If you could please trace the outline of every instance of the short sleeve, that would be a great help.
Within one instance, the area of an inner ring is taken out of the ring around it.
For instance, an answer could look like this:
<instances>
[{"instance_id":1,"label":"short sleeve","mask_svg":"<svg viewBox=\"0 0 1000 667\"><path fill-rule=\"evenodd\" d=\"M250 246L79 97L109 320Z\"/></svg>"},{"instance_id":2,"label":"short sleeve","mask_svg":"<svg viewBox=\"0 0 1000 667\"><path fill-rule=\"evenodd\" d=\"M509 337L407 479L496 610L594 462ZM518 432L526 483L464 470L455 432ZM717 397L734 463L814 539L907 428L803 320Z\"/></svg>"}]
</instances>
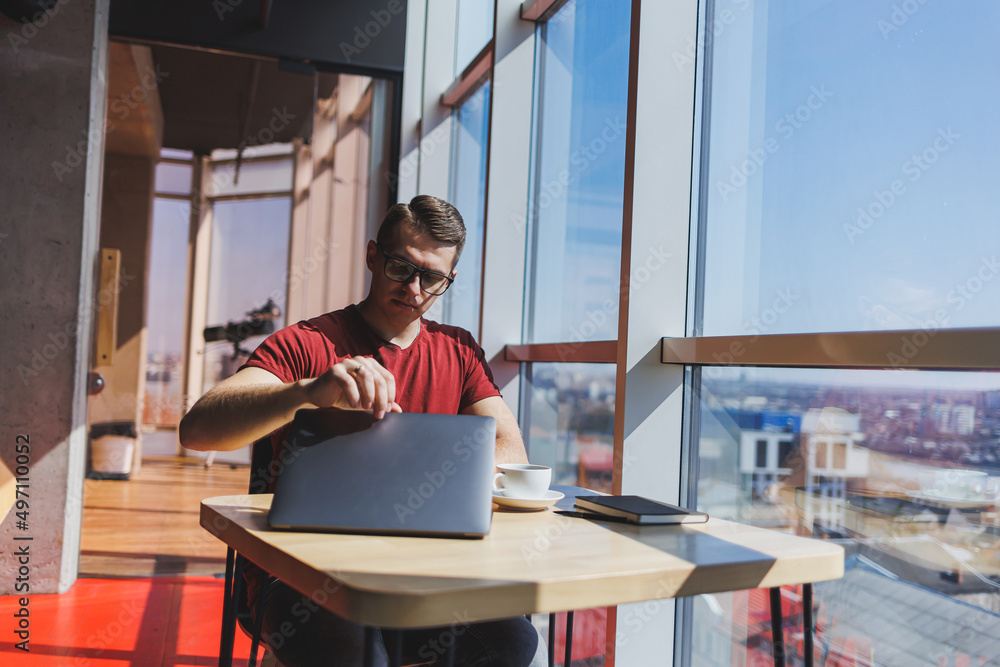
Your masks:
<instances>
[{"instance_id":1,"label":"short sleeve","mask_svg":"<svg viewBox=\"0 0 1000 667\"><path fill-rule=\"evenodd\" d=\"M255 367L268 371L286 383L294 382L302 379L316 377L330 367L330 362L334 355L324 335L314 326L305 320L270 335L263 341L240 368Z\"/></svg>"},{"instance_id":2,"label":"short sleeve","mask_svg":"<svg viewBox=\"0 0 1000 667\"><path fill-rule=\"evenodd\" d=\"M462 389L460 412L478 401L501 394L496 384L491 370L485 358L485 353L474 339L471 334L463 330L460 340L466 360L466 371Z\"/></svg>"}]
</instances>

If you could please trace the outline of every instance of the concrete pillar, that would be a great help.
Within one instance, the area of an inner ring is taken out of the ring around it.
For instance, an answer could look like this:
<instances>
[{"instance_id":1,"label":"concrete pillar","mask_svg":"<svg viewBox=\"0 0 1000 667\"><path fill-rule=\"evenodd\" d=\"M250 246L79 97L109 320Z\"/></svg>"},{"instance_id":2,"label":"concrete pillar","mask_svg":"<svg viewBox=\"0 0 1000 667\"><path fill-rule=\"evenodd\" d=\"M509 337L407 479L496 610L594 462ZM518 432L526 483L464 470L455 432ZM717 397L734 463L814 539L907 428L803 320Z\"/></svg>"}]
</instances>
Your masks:
<instances>
[{"instance_id":1,"label":"concrete pillar","mask_svg":"<svg viewBox=\"0 0 1000 667\"><path fill-rule=\"evenodd\" d=\"M91 347L106 103L107 30L108 0L61 2L33 24L24 24L0 15L0 151L0 320L4 335L0 351L0 459L9 468L15 468L18 435L28 438L27 507L9 512L0 527L0 595L64 592L77 577L86 440L86 382ZM17 582L20 564L14 551L25 545L31 551L23 581Z\"/></svg>"}]
</instances>

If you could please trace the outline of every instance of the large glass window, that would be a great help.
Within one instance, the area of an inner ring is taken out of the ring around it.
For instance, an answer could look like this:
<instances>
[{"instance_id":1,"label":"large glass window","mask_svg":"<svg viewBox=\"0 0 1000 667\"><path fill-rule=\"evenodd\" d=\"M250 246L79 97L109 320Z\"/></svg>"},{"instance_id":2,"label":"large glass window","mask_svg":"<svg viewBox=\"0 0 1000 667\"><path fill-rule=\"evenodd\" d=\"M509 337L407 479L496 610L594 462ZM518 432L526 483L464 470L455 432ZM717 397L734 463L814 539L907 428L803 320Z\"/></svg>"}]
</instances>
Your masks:
<instances>
[{"instance_id":1,"label":"large glass window","mask_svg":"<svg viewBox=\"0 0 1000 667\"><path fill-rule=\"evenodd\" d=\"M553 468L553 483L573 485L610 493L613 464L613 436L615 392L615 368L613 364L534 363L529 365L526 385L528 389L521 425L528 443L529 458L534 463Z\"/></svg>"},{"instance_id":2,"label":"large glass window","mask_svg":"<svg viewBox=\"0 0 1000 667\"><path fill-rule=\"evenodd\" d=\"M941 327L1000 326L1000 267L992 250L1000 245L990 167L1000 148L992 119L1000 101L989 67L1000 55L994 33L1000 17L996 3L850 2L842 0L718 0L704 3L713 44L704 98L706 143L701 158L700 264L693 334L720 335L891 329L927 330L900 339L902 354ZM706 368L696 372L694 435L698 451L697 506L715 516L842 542L848 555L843 579L817 585L816 659L838 664L912 665L975 664L996 660L1000 617L1000 373ZM756 664L771 657L766 593L753 591L700 597L694 603L689 652L694 665ZM783 590L787 617L800 618L801 600L795 587ZM793 636L785 660L802 660L802 642Z\"/></svg>"},{"instance_id":3,"label":"large glass window","mask_svg":"<svg viewBox=\"0 0 1000 667\"><path fill-rule=\"evenodd\" d=\"M458 0L458 6L455 47L455 66L454 71L456 78L490 40L493 34L494 12L494 0Z\"/></svg>"},{"instance_id":4,"label":"large glass window","mask_svg":"<svg viewBox=\"0 0 1000 667\"><path fill-rule=\"evenodd\" d=\"M841 543L847 554L844 578L816 585L817 652L862 664L891 665L977 664L996 659L1000 650L1000 521L997 510L1000 493L1000 373L918 373L899 371L821 371L797 369L705 369L700 391L698 508L714 516ZM762 591L703 596L694 605L693 665L755 664L769 660L770 631L766 593ZM801 618L801 601L796 588L783 590L789 618ZM802 644L791 642L792 658L802 659ZM941 655L959 662L938 663ZM793 621L785 632L795 633Z\"/></svg>"},{"instance_id":5,"label":"large glass window","mask_svg":"<svg viewBox=\"0 0 1000 667\"><path fill-rule=\"evenodd\" d=\"M208 326L220 326L246 320L248 312L259 309L271 298L282 314L273 321L275 331L283 327L286 297L291 197L276 197L218 202L214 203L207 315ZM203 385L205 392L234 373L247 357L230 343L223 341L208 344L205 349ZM251 352L266 336L250 336L240 343L240 349Z\"/></svg>"},{"instance_id":6,"label":"large glass window","mask_svg":"<svg viewBox=\"0 0 1000 667\"><path fill-rule=\"evenodd\" d=\"M715 0L714 45L708 91L710 147L702 185L706 206L703 335L985 326L997 324L1000 266L994 253L1000 245L994 166L1000 143L994 120L1000 107L1000 88L993 84L992 63L1000 61L1000 43L993 37L1000 22L1000 5L992 1L905 3L883 0L862 3L824 0Z\"/></svg>"},{"instance_id":7,"label":"large glass window","mask_svg":"<svg viewBox=\"0 0 1000 667\"><path fill-rule=\"evenodd\" d=\"M531 254L528 287L526 343L616 339L620 270L629 40L630 3L623 0L571 0L542 28L537 63L536 125L531 222Z\"/></svg>"},{"instance_id":8,"label":"large glass window","mask_svg":"<svg viewBox=\"0 0 1000 667\"><path fill-rule=\"evenodd\" d=\"M479 329L479 309L482 280L482 250L485 223L486 165L489 125L489 105L490 85L488 81L474 93L455 113L453 148L451 170L452 175L450 201L462 214L466 227L466 242L457 268L458 274L456 280L443 297L438 300L442 308L442 321L477 333Z\"/></svg>"},{"instance_id":9,"label":"large glass window","mask_svg":"<svg viewBox=\"0 0 1000 667\"><path fill-rule=\"evenodd\" d=\"M190 200L156 197L153 203L152 229L150 249L148 291L146 304L147 346L146 376L142 423L160 426L176 426L185 412L183 378L187 277L187 258L190 216ZM158 165L156 182L160 183L161 168L169 165ZM188 167L188 185L185 192L190 192L190 167ZM174 182L175 190L180 186Z\"/></svg>"}]
</instances>

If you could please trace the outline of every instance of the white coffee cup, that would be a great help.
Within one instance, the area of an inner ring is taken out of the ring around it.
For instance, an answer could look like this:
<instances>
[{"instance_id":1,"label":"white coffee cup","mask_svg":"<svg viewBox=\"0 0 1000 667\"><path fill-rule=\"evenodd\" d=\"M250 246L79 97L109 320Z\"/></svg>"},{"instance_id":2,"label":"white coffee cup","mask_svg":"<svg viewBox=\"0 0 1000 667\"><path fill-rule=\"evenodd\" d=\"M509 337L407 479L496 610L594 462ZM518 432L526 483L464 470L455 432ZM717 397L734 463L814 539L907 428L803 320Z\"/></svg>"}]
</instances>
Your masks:
<instances>
[{"instance_id":1,"label":"white coffee cup","mask_svg":"<svg viewBox=\"0 0 1000 667\"><path fill-rule=\"evenodd\" d=\"M934 489L942 497L973 500L983 497L987 490L989 478L987 472L967 469L941 469L934 472Z\"/></svg>"},{"instance_id":2,"label":"white coffee cup","mask_svg":"<svg viewBox=\"0 0 1000 667\"><path fill-rule=\"evenodd\" d=\"M527 499L540 499L544 498L551 482L551 467L531 464L501 464L496 467L502 471L494 474L493 492L510 498Z\"/></svg>"}]
</instances>

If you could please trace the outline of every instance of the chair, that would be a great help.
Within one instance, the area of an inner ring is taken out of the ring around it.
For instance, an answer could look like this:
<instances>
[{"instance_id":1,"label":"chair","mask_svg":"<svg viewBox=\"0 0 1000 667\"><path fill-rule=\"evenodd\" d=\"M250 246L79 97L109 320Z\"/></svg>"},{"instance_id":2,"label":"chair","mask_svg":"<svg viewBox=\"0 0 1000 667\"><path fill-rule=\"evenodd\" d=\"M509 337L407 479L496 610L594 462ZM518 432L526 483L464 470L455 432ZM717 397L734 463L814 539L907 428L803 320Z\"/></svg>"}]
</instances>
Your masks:
<instances>
[{"instance_id":1,"label":"chair","mask_svg":"<svg viewBox=\"0 0 1000 667\"><path fill-rule=\"evenodd\" d=\"M226 575L224 590L223 626L221 637L219 665L223 667L231 667L236 625L252 639L249 666L255 667L261 632L260 622L262 615L258 617L258 624L253 622L251 609L246 598L243 570L247 560L230 547L227 552ZM251 471L248 488L248 494L268 493L270 485L270 467L272 459L272 446L270 435L253 442L251 456ZM266 596L278 579L269 576L265 581L260 594Z\"/></svg>"}]
</instances>

